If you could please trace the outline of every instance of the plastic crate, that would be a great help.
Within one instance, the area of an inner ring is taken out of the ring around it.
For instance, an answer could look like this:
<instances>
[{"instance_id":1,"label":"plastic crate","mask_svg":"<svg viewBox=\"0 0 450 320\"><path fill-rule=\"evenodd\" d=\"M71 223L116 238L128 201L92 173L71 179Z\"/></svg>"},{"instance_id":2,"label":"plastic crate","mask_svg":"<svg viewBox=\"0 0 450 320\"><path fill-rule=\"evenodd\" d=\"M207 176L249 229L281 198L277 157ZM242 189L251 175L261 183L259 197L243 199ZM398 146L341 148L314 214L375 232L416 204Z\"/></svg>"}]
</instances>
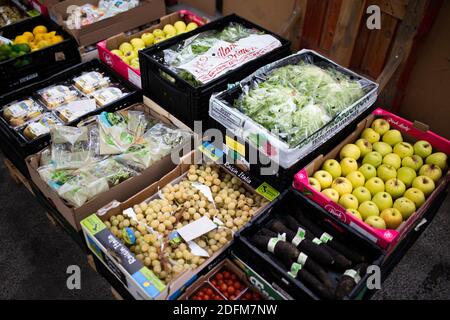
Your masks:
<instances>
[{"instance_id":1,"label":"plastic crate","mask_svg":"<svg viewBox=\"0 0 450 320\"><path fill-rule=\"evenodd\" d=\"M429 210L439 195L445 192L450 182L450 170L443 170L442 176L435 184L436 188L427 198L424 204L419 207L415 212L396 229L375 229L364 222L356 218L345 210L342 206L330 200L311 186L308 181L308 177L312 176L314 172L319 170L327 159L333 159L337 158L342 147L359 139L361 133L365 128L369 127L375 119L382 118L389 122L391 129L398 129L402 134L404 141L413 143L419 140L426 140L433 146L433 152L440 151L450 155L450 141L434 133L422 124L413 123L402 118L383 109L377 108L366 118L359 122L355 130L328 153L319 155L295 175L294 180L293 187L298 190L325 210L331 216L352 228L361 235L381 248L387 251L387 255L391 254L396 247L420 222L422 218Z\"/></svg>"},{"instance_id":2,"label":"plastic crate","mask_svg":"<svg viewBox=\"0 0 450 320\"><path fill-rule=\"evenodd\" d=\"M166 24L173 23L178 20L183 20L187 24L190 22L194 22L200 25L206 24L202 18L187 10L181 10L162 17L156 21L150 26L136 33L128 34L123 33L119 34L97 43L97 46L99 58L123 77L141 88L141 73L139 69L136 69L125 63L119 56L112 53L111 50L118 49L120 43L131 40L133 38L142 36L143 33L151 32L157 28L162 29Z\"/></svg>"},{"instance_id":3,"label":"plastic crate","mask_svg":"<svg viewBox=\"0 0 450 320\"><path fill-rule=\"evenodd\" d=\"M49 31L55 31L64 37L63 41L45 48L38 50L16 58L7 60L0 62L0 77L2 80L2 85L0 88L0 94L4 94L10 91L37 81L80 62L81 58L78 50L78 46L74 38L67 33L64 29L50 20L40 16L36 16L2 28L0 35L8 39L12 39L26 31L32 31L35 26L42 25L46 26Z\"/></svg>"},{"instance_id":4,"label":"plastic crate","mask_svg":"<svg viewBox=\"0 0 450 320\"><path fill-rule=\"evenodd\" d=\"M20 98L32 95L38 90L59 82L68 80L84 71L88 71L94 69L99 69L109 77L113 82L118 83L122 86L127 89L128 93L117 101L97 109L70 123L67 125L75 125L83 119L103 111L114 111L137 102L142 101L142 95L139 89L110 70L105 64L98 60L93 60L89 62L81 63L39 82L27 86L0 97L0 108L5 105ZM0 140L4 154L15 164L24 176L29 177L29 174L25 164L25 158L30 155L38 152L47 146L50 141L50 134L44 135L31 141L29 141L11 127L0 114Z\"/></svg>"},{"instance_id":5,"label":"plastic crate","mask_svg":"<svg viewBox=\"0 0 450 320\"><path fill-rule=\"evenodd\" d=\"M144 93L172 114L189 126L193 129L194 121L203 121L203 126L208 125L208 116L209 100L213 92L221 91L227 88L227 85L239 81L262 66L286 56L290 53L290 42L261 27L233 14L214 21L198 28L193 31L165 41L163 43L154 45L147 49L140 51L140 57L142 85ZM163 54L162 51L194 35L210 30L221 29L231 22L236 22L250 28L254 28L262 31L275 37L281 42L281 46L235 69L230 71L203 85L194 87L152 56ZM173 80L168 81L167 76Z\"/></svg>"},{"instance_id":6,"label":"plastic crate","mask_svg":"<svg viewBox=\"0 0 450 320\"><path fill-rule=\"evenodd\" d=\"M269 222L276 214L281 216L294 210L299 210L310 217L323 231L328 233L348 247L364 255L367 261L370 265L381 266L384 259L384 251L365 239L348 227L335 222L329 219L327 214L318 206L313 203L305 201L296 190L289 189L274 206L263 213L249 225L242 230L235 240L234 252L240 259L244 261L270 283L275 283L295 299L304 300L315 300L322 299L318 294L301 282L288 275L288 270L271 254L260 250L250 242L249 238L257 232ZM366 286L366 281L369 275L367 273L344 299L361 299L367 294L369 290ZM335 284L340 274L324 267Z\"/></svg>"}]
</instances>

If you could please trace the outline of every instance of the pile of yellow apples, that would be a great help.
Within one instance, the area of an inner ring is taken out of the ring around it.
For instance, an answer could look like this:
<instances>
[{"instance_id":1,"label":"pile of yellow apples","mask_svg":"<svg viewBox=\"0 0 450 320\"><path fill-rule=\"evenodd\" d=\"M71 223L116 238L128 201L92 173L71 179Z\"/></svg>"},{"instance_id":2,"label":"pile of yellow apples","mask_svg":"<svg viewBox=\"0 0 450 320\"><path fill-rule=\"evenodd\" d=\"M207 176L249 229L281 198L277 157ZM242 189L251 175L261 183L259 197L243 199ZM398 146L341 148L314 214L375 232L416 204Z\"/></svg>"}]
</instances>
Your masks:
<instances>
[{"instance_id":1,"label":"pile of yellow apples","mask_svg":"<svg viewBox=\"0 0 450 320\"><path fill-rule=\"evenodd\" d=\"M180 34L191 31L197 28L198 26L194 21L187 24L184 21L180 20L173 24L166 24L162 30L158 28L150 32L143 33L140 37L133 38L128 42L124 42L120 44L119 48L111 51L112 53L117 55L127 64L136 69L140 69L138 51Z\"/></svg>"},{"instance_id":2,"label":"pile of yellow apples","mask_svg":"<svg viewBox=\"0 0 450 320\"><path fill-rule=\"evenodd\" d=\"M347 144L340 150L339 161L335 159L328 159L323 164L321 170L315 172L309 180L310 185L331 200L345 208L349 213L373 227L379 229L396 229L416 211L433 191L447 166L447 154L440 152L433 153L432 144L421 139L413 144L404 141L401 132L395 129L391 129L388 121L380 118L375 120L369 128L364 129L360 137L355 143Z\"/></svg>"}]
</instances>

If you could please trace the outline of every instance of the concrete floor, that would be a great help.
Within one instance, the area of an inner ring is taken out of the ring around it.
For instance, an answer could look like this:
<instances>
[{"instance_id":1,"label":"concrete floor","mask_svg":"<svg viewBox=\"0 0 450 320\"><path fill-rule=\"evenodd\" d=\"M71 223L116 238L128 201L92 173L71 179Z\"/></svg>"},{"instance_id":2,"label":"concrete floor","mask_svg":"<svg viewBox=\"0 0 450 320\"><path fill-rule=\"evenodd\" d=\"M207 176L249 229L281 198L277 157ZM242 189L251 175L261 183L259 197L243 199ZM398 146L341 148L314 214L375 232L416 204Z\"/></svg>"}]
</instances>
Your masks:
<instances>
[{"instance_id":1,"label":"concrete floor","mask_svg":"<svg viewBox=\"0 0 450 320\"><path fill-rule=\"evenodd\" d=\"M109 284L89 267L82 251L62 229L51 224L47 218L44 211L30 193L22 186L15 183L0 160L0 248L0 299L112 299ZM450 197L448 197L432 223L393 271L391 275L384 283L381 290L375 295L373 299L450 299L450 232ZM69 265L78 265L81 269L81 290L69 290L66 285L67 276L66 271Z\"/></svg>"}]
</instances>

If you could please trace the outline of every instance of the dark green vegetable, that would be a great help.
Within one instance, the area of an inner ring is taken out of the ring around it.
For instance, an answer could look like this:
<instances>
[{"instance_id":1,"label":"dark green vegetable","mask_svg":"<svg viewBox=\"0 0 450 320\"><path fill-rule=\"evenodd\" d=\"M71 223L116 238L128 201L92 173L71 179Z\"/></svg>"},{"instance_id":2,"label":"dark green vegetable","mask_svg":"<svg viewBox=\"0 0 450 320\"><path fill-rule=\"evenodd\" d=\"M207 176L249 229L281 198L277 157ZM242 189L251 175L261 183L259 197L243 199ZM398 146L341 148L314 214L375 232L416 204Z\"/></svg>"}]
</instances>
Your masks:
<instances>
[{"instance_id":1,"label":"dark green vegetable","mask_svg":"<svg viewBox=\"0 0 450 320\"><path fill-rule=\"evenodd\" d=\"M348 259L356 263L360 263L365 261L365 257L362 255L349 248L338 240L333 238L328 241L327 244L328 245L342 254ZM310 230L314 235L320 239L324 234L323 230L301 212L300 211L296 211L291 214L296 220Z\"/></svg>"},{"instance_id":2,"label":"dark green vegetable","mask_svg":"<svg viewBox=\"0 0 450 320\"><path fill-rule=\"evenodd\" d=\"M346 296L351 293L351 292L356 286L360 280L366 273L368 265L367 263L363 263L356 266L352 269L346 271L341 277L335 291L335 299L342 300Z\"/></svg>"}]
</instances>

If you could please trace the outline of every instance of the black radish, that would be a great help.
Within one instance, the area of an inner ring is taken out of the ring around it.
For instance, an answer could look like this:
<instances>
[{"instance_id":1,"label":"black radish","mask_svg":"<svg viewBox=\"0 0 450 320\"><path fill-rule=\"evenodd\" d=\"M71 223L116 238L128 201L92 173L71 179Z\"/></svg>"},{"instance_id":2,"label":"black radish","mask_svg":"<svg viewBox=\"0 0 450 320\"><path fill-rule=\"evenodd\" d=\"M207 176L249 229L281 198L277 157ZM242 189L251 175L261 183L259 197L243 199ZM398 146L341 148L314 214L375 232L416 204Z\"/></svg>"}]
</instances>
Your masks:
<instances>
[{"instance_id":1,"label":"black radish","mask_svg":"<svg viewBox=\"0 0 450 320\"><path fill-rule=\"evenodd\" d=\"M332 266L334 263L334 259L325 247L316 245L307 239L301 239L301 237L296 237L297 233L293 231L284 225L280 220L275 219L270 222L268 226L271 230L281 234L286 233L286 241L293 243L299 250L304 252L315 260L319 263L325 266Z\"/></svg>"},{"instance_id":2,"label":"black radish","mask_svg":"<svg viewBox=\"0 0 450 320\"><path fill-rule=\"evenodd\" d=\"M345 270L349 268L352 264L350 260L349 260L343 255L337 252L329 246L320 241L316 238L314 234L290 215L285 215L282 219L285 225L292 230L299 230L299 228L305 230L305 238L309 240L314 245L328 252L334 262L334 267L340 270Z\"/></svg>"},{"instance_id":3,"label":"black radish","mask_svg":"<svg viewBox=\"0 0 450 320\"><path fill-rule=\"evenodd\" d=\"M329 240L325 241L327 245L336 250L347 258L355 263L360 263L365 261L365 257L362 255L349 248L343 244L339 240L332 238L330 239L328 234L324 232L319 226L307 217L301 211L296 211L291 214L295 219L313 233L317 237L322 240Z\"/></svg>"},{"instance_id":4,"label":"black radish","mask_svg":"<svg viewBox=\"0 0 450 320\"><path fill-rule=\"evenodd\" d=\"M357 264L353 269L346 270L340 279L335 291L335 299L341 300L349 294L350 294L352 290L356 287L358 283L365 274L367 269L368 265L367 263Z\"/></svg>"}]
</instances>

